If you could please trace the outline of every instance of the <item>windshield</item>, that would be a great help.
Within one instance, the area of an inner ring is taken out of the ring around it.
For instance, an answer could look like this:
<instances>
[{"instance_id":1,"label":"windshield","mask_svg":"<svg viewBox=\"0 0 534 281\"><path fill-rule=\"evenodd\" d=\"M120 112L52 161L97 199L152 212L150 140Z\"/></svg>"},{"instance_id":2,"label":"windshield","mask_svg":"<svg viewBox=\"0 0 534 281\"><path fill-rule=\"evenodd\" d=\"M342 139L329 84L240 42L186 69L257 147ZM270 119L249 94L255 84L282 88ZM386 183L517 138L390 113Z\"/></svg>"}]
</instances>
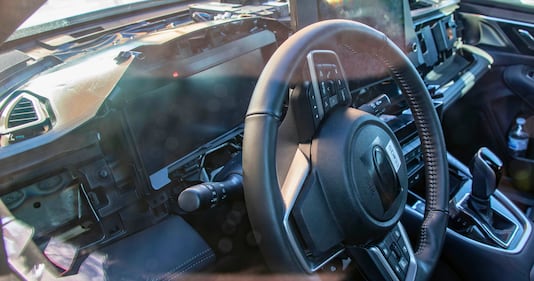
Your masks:
<instances>
[{"instance_id":1,"label":"windshield","mask_svg":"<svg viewBox=\"0 0 534 281\"><path fill-rule=\"evenodd\" d=\"M18 29L18 30L51 22L77 16L100 10L132 3L145 1L147 0L101 0L97 1L85 0L77 0L75 6L73 1L65 0L49 0L23 23Z\"/></svg>"},{"instance_id":2,"label":"windshield","mask_svg":"<svg viewBox=\"0 0 534 281\"><path fill-rule=\"evenodd\" d=\"M8 41L32 35L85 22L125 13L157 6L183 1L185 0L100 0L96 1L92 0L49 0L27 19L8 39Z\"/></svg>"}]
</instances>

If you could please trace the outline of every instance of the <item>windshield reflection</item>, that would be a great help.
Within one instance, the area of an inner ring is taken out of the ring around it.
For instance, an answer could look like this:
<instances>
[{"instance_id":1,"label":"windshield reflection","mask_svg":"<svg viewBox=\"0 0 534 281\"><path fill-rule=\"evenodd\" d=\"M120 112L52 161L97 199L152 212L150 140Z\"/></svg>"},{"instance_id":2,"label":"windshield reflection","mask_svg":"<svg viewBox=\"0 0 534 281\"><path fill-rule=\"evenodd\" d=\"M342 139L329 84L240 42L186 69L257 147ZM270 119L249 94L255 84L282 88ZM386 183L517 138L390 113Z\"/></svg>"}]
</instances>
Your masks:
<instances>
[{"instance_id":1,"label":"windshield reflection","mask_svg":"<svg viewBox=\"0 0 534 281\"><path fill-rule=\"evenodd\" d=\"M92 0L49 0L31 16L6 40L10 41L34 35L75 25L82 24L93 21L125 14L155 7L174 4L185 0L100 0L96 1Z\"/></svg>"},{"instance_id":2,"label":"windshield reflection","mask_svg":"<svg viewBox=\"0 0 534 281\"><path fill-rule=\"evenodd\" d=\"M18 28L21 29L39 25L84 14L113 7L139 2L148 1L146 0L101 0L97 1L91 0L78 0L74 1L70 0L49 0L31 16Z\"/></svg>"}]
</instances>

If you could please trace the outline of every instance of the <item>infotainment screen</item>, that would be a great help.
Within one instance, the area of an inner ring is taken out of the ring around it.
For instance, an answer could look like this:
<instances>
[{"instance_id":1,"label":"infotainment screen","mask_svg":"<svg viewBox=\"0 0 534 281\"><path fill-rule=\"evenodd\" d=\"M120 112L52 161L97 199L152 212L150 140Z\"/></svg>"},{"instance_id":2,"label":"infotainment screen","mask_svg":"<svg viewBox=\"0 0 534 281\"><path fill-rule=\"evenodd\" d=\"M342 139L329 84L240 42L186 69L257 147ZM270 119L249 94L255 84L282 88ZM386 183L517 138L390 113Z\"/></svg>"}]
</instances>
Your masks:
<instances>
[{"instance_id":1,"label":"infotainment screen","mask_svg":"<svg viewBox=\"0 0 534 281\"><path fill-rule=\"evenodd\" d=\"M295 30L299 30L318 21L333 19L345 19L357 21L370 26L380 31L390 38L408 57L415 65L419 65L419 52L415 52L413 46L417 43L409 7L408 0L317 0L313 1L307 0L290 0L291 25ZM343 54L346 50L335 45L325 47L336 51L340 56L344 56L342 63L349 81L358 81L359 85L375 82L390 76L387 69L381 61L371 56L361 53L355 54L351 52Z\"/></svg>"},{"instance_id":2,"label":"infotainment screen","mask_svg":"<svg viewBox=\"0 0 534 281\"><path fill-rule=\"evenodd\" d=\"M348 19L358 21L370 26L384 33L402 49L405 44L404 11L403 0L319 0L319 20L332 19Z\"/></svg>"},{"instance_id":3,"label":"infotainment screen","mask_svg":"<svg viewBox=\"0 0 534 281\"><path fill-rule=\"evenodd\" d=\"M332 19L346 19L358 21L368 25L386 34L390 39L394 41L401 50L405 50L408 42L411 38L410 30L412 23L407 0L317 0L313 1L307 0L290 0L291 24L295 31L318 21Z\"/></svg>"}]
</instances>

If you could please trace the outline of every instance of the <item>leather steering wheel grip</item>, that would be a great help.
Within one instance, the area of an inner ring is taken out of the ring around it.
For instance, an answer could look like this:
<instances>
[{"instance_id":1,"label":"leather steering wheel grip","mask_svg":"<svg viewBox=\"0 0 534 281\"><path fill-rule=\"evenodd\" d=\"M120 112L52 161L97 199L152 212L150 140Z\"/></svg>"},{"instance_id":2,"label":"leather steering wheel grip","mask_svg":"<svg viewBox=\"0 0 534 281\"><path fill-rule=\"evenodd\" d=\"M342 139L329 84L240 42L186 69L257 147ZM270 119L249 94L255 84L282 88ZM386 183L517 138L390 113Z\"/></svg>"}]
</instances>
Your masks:
<instances>
[{"instance_id":1,"label":"leather steering wheel grip","mask_svg":"<svg viewBox=\"0 0 534 281\"><path fill-rule=\"evenodd\" d=\"M412 112L419 135L425 163L425 172L427 184L426 207L415 256L418 264L416 280L426 280L437 263L444 241L448 217L448 170L445 144L439 119L425 85L414 66L398 47L383 34L365 25L353 21L343 20L329 20L313 24L297 32L282 44L270 59L260 77L252 97L246 117L243 150L244 192L250 219L261 249L269 265L275 270L299 272L303 271L289 245L287 234L283 229L284 206L276 173L275 153L278 128L282 114L283 103L290 83L289 79L304 61L306 54L319 44L328 40L338 40L340 46L352 52L370 55L383 62L402 91Z\"/></svg>"}]
</instances>

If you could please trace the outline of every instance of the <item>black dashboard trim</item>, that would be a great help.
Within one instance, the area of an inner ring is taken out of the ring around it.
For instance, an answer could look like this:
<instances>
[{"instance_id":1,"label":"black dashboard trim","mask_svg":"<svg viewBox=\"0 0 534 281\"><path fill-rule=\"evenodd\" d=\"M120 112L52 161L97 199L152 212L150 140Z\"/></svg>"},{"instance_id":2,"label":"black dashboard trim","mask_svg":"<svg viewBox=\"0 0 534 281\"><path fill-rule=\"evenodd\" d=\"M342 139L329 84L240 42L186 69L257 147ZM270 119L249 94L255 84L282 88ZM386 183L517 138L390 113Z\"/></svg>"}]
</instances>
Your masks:
<instances>
[{"instance_id":1,"label":"black dashboard trim","mask_svg":"<svg viewBox=\"0 0 534 281\"><path fill-rule=\"evenodd\" d=\"M3 158L0 162L0 194L5 194L15 190L20 185L28 181L47 176L56 171L67 169L72 165L78 165L83 162L92 160L102 154L99 146L100 140L100 136L97 132L91 131L90 132L78 134L63 138L55 142L44 144L38 149L29 150L22 154Z\"/></svg>"}]
</instances>

